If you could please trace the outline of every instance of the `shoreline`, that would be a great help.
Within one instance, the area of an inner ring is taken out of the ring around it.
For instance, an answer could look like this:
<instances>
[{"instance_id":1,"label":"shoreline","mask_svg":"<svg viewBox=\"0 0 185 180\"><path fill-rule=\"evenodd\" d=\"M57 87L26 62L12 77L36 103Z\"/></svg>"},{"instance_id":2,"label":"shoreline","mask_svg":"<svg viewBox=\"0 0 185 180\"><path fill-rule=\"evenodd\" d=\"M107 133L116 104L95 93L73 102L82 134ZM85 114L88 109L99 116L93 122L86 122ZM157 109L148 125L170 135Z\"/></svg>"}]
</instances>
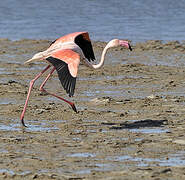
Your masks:
<instances>
[{"instance_id":1,"label":"shoreline","mask_svg":"<svg viewBox=\"0 0 185 180\"><path fill-rule=\"evenodd\" d=\"M182 42L178 41L167 41L165 42L161 40L150 40L138 42L133 43L131 42L133 41L129 40L134 49L133 50L141 51L148 50L176 50L181 52L185 52L185 40L182 40ZM15 41L8 39L4 38L0 38L0 49L2 55L2 49L8 45L16 46L16 44L18 49L21 45L22 44L26 43L27 44L34 44L32 45L42 44L40 45L46 44L45 46L49 45L52 41L53 40L41 39L27 39L15 40ZM96 46L101 48L105 46L107 42L99 41L92 41L93 46ZM116 49L120 50L120 48L118 48Z\"/></svg>"}]
</instances>

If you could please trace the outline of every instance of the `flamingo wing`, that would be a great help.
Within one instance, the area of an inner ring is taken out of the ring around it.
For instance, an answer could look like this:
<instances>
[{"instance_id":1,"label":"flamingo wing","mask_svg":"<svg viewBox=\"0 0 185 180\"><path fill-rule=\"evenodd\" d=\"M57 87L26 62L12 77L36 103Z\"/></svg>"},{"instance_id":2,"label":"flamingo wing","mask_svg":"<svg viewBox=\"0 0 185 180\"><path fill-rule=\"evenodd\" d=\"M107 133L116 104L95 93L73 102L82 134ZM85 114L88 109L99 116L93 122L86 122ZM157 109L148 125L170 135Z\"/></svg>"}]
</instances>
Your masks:
<instances>
[{"instance_id":1,"label":"flamingo wing","mask_svg":"<svg viewBox=\"0 0 185 180\"><path fill-rule=\"evenodd\" d=\"M78 68L80 61L80 55L72 50L68 49L62 49L64 50L60 50L54 53L45 60L47 61L53 65L55 67L58 74L59 79L64 89L70 97L74 95L75 86L76 84L76 80L78 69Z\"/></svg>"},{"instance_id":2,"label":"flamingo wing","mask_svg":"<svg viewBox=\"0 0 185 180\"><path fill-rule=\"evenodd\" d=\"M88 60L90 62L95 60L95 57L92 45L90 40L89 35L87 32L84 32L80 34L75 37L74 42L81 48L84 55Z\"/></svg>"},{"instance_id":3,"label":"flamingo wing","mask_svg":"<svg viewBox=\"0 0 185 180\"><path fill-rule=\"evenodd\" d=\"M93 49L90 38L89 39L89 35L88 32L76 32L74 33L68 34L64 36L57 39L50 44L50 48L51 48L55 46L59 43L73 42L77 44L81 49L86 59L90 62L95 60L95 57Z\"/></svg>"}]
</instances>

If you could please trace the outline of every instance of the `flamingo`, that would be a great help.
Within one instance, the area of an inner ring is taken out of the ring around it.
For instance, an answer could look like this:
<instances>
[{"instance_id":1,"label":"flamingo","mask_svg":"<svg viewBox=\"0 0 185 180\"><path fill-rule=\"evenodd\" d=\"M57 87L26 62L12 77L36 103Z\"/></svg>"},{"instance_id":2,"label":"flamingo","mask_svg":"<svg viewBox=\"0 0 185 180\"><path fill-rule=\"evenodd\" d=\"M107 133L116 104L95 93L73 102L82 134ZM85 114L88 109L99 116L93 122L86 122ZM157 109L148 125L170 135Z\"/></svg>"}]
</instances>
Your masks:
<instances>
[{"instance_id":1,"label":"flamingo","mask_svg":"<svg viewBox=\"0 0 185 180\"><path fill-rule=\"evenodd\" d=\"M120 46L123 46L127 48L132 51L132 49L128 41L116 39L114 39L108 42L104 49L99 63L97 64L90 63L95 60L95 57L92 46L89 36L89 32L73 32L75 33L68 34L55 40L56 41L52 42L48 49L42 52L37 53L30 59L24 63L30 63L36 61L44 61L48 64L34 79L30 81L30 85L24 107L20 118L23 126L27 127L24 122L24 117L28 103L28 102L32 88L36 80L51 67L52 68L48 75L41 85L39 91L44 92L57 98L69 104L77 114L77 110L75 104L55 94L49 92L44 89L44 86L55 70L57 71L59 79L64 89L69 96L70 97L74 95L76 80L79 65L80 61L88 67L93 69L97 69L102 67L104 63L106 53L109 48Z\"/></svg>"}]
</instances>

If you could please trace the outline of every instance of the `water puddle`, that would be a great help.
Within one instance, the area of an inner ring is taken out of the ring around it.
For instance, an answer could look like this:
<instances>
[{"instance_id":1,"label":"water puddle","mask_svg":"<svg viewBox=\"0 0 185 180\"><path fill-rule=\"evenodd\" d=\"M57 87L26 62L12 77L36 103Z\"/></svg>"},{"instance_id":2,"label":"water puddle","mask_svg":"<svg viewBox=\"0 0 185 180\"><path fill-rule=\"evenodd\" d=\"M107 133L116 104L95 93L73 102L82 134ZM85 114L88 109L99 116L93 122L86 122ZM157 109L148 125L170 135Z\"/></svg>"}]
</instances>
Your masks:
<instances>
[{"instance_id":1,"label":"water puddle","mask_svg":"<svg viewBox=\"0 0 185 180\"><path fill-rule=\"evenodd\" d=\"M175 154L170 155L167 160L165 159L159 160L160 163L158 163L162 166L185 166L185 151L181 151Z\"/></svg>"},{"instance_id":2,"label":"water puddle","mask_svg":"<svg viewBox=\"0 0 185 180\"><path fill-rule=\"evenodd\" d=\"M28 66L26 68L26 64L25 67L21 67L17 69L20 71L27 71L38 70L42 70L45 68L42 66L30 66L32 67Z\"/></svg>"},{"instance_id":3,"label":"water puddle","mask_svg":"<svg viewBox=\"0 0 185 180\"><path fill-rule=\"evenodd\" d=\"M14 174L21 175L26 175L31 173L31 171L29 171L17 172L17 173L12 170L8 169L0 169L0 173L3 174L1 173L6 173L10 175L16 175Z\"/></svg>"},{"instance_id":4,"label":"water puddle","mask_svg":"<svg viewBox=\"0 0 185 180\"><path fill-rule=\"evenodd\" d=\"M56 131L60 129L56 127L51 126L53 127L50 127L49 124L44 122L39 124L40 125L32 125L36 122L30 121L29 122L25 122L25 123L28 127L24 129L24 131L39 132L47 132ZM0 124L0 130L3 131L18 131L22 130L23 127L22 126L19 121L18 119L16 122L16 124L11 123L7 125L3 124Z\"/></svg>"},{"instance_id":5,"label":"water puddle","mask_svg":"<svg viewBox=\"0 0 185 180\"><path fill-rule=\"evenodd\" d=\"M180 96L184 97L185 95L184 93L185 89L185 88L184 88L179 89L178 87L177 91L167 91L159 93L157 94L160 96L176 96L180 97Z\"/></svg>"},{"instance_id":6,"label":"water puddle","mask_svg":"<svg viewBox=\"0 0 185 180\"><path fill-rule=\"evenodd\" d=\"M85 152L87 153L75 153L67 155L67 157L79 157L86 158L91 157L95 157L96 155L91 153Z\"/></svg>"},{"instance_id":7,"label":"water puddle","mask_svg":"<svg viewBox=\"0 0 185 180\"><path fill-rule=\"evenodd\" d=\"M89 129L91 130L87 130L87 132L92 133L97 133L97 130Z\"/></svg>"},{"instance_id":8,"label":"water puddle","mask_svg":"<svg viewBox=\"0 0 185 180\"><path fill-rule=\"evenodd\" d=\"M95 84L97 85L91 85L91 88L83 91L83 96L94 98L92 97L104 97L106 96L114 98L119 98L117 97L126 98L136 98L143 99L151 95L151 92L145 92L147 91L145 85L137 85L137 88L135 84L123 85L116 86L106 85L105 86L99 85ZM156 88L156 85L151 85L150 87ZM132 91L128 90L132 88Z\"/></svg>"},{"instance_id":9,"label":"water puddle","mask_svg":"<svg viewBox=\"0 0 185 180\"><path fill-rule=\"evenodd\" d=\"M0 79L0 83L4 83L10 81L12 81L12 77L5 76L7 77L1 77ZM17 81L19 80L17 79L13 79Z\"/></svg>"},{"instance_id":10,"label":"water puddle","mask_svg":"<svg viewBox=\"0 0 185 180\"><path fill-rule=\"evenodd\" d=\"M0 124L0 130L3 131L18 131L21 129L16 126L18 125L12 124L6 125L2 124Z\"/></svg>"},{"instance_id":11,"label":"water puddle","mask_svg":"<svg viewBox=\"0 0 185 180\"><path fill-rule=\"evenodd\" d=\"M14 171L7 169L0 169L0 173L7 173L11 175L14 175L15 174Z\"/></svg>"},{"instance_id":12,"label":"water puddle","mask_svg":"<svg viewBox=\"0 0 185 180\"><path fill-rule=\"evenodd\" d=\"M38 132L49 132L61 130L55 126L53 125L60 123L66 123L66 120L58 119L56 119L51 121L47 120L41 120L43 121L34 120L29 120L26 122L24 123L29 127L25 128L25 131Z\"/></svg>"},{"instance_id":13,"label":"water puddle","mask_svg":"<svg viewBox=\"0 0 185 180\"><path fill-rule=\"evenodd\" d=\"M114 164L108 163L103 163L105 164L101 163L96 163L95 166L97 166L99 168L109 170L107 169L112 169L113 165Z\"/></svg>"},{"instance_id":14,"label":"water puddle","mask_svg":"<svg viewBox=\"0 0 185 180\"><path fill-rule=\"evenodd\" d=\"M0 68L0 75L6 74L4 75L11 75L15 73L7 72L6 68Z\"/></svg>"},{"instance_id":15,"label":"water puddle","mask_svg":"<svg viewBox=\"0 0 185 180\"><path fill-rule=\"evenodd\" d=\"M90 174L92 170L90 169L81 169L83 170L79 170L74 173L78 174Z\"/></svg>"},{"instance_id":16,"label":"water puddle","mask_svg":"<svg viewBox=\"0 0 185 180\"><path fill-rule=\"evenodd\" d=\"M28 128L27 126L26 131L37 132L47 132L56 131L60 129L56 127L49 127L43 126L43 123L39 125L28 125Z\"/></svg>"},{"instance_id":17,"label":"water puddle","mask_svg":"<svg viewBox=\"0 0 185 180\"><path fill-rule=\"evenodd\" d=\"M8 151L6 149L2 148L0 148L0 153L8 153Z\"/></svg>"},{"instance_id":18,"label":"water puddle","mask_svg":"<svg viewBox=\"0 0 185 180\"><path fill-rule=\"evenodd\" d=\"M135 133L142 133L151 134L162 133L166 133L170 131L168 129L158 128L145 128L143 129L131 129L128 131Z\"/></svg>"},{"instance_id":19,"label":"water puddle","mask_svg":"<svg viewBox=\"0 0 185 180\"><path fill-rule=\"evenodd\" d=\"M24 171L16 174L20 175L24 175L23 176L27 175L31 173L31 171L30 171L26 170L28 171Z\"/></svg>"},{"instance_id":20,"label":"water puddle","mask_svg":"<svg viewBox=\"0 0 185 180\"><path fill-rule=\"evenodd\" d=\"M90 171L108 171L113 169L113 168L117 169L116 168L113 164L109 163L101 164L103 163L97 163L93 165L91 165L95 167L93 168L82 169L75 172L77 174L88 174L92 172Z\"/></svg>"},{"instance_id":21,"label":"water puddle","mask_svg":"<svg viewBox=\"0 0 185 180\"><path fill-rule=\"evenodd\" d=\"M144 139L142 138L135 138L135 141L138 142L142 141Z\"/></svg>"},{"instance_id":22,"label":"water puddle","mask_svg":"<svg viewBox=\"0 0 185 180\"><path fill-rule=\"evenodd\" d=\"M17 103L16 100L15 101L12 97L11 99L7 98L1 98L0 104L3 105L12 104L16 104Z\"/></svg>"},{"instance_id":23,"label":"water puddle","mask_svg":"<svg viewBox=\"0 0 185 180\"><path fill-rule=\"evenodd\" d=\"M72 138L72 140L77 141L81 141L81 138L77 137L73 137L75 138Z\"/></svg>"},{"instance_id":24,"label":"water puddle","mask_svg":"<svg viewBox=\"0 0 185 180\"><path fill-rule=\"evenodd\" d=\"M117 156L110 158L107 159L117 161L123 162L127 162L129 161L137 163L137 166L141 166L140 167L144 166L148 166L152 163L155 167L155 165L165 166L169 166L173 167L178 166L185 166L185 151L181 151L175 154L172 154L168 156L168 160L167 158L148 158L134 157L127 155L121 156Z\"/></svg>"},{"instance_id":25,"label":"water puddle","mask_svg":"<svg viewBox=\"0 0 185 180\"><path fill-rule=\"evenodd\" d=\"M18 56L14 54L2 54L4 55L0 55L1 59L5 60L3 61L7 63L8 63L12 64L10 63L18 64L19 63L20 65L20 60L19 62L20 56Z\"/></svg>"},{"instance_id":26,"label":"water puddle","mask_svg":"<svg viewBox=\"0 0 185 180\"><path fill-rule=\"evenodd\" d=\"M120 97L120 94L122 94L123 89L118 90L120 89L116 88L118 89L112 89L106 90L109 88L104 88L100 87L102 88L98 90L92 90L94 89L87 90L83 92L84 96L91 97L101 97L101 95L104 96L119 97Z\"/></svg>"}]
</instances>

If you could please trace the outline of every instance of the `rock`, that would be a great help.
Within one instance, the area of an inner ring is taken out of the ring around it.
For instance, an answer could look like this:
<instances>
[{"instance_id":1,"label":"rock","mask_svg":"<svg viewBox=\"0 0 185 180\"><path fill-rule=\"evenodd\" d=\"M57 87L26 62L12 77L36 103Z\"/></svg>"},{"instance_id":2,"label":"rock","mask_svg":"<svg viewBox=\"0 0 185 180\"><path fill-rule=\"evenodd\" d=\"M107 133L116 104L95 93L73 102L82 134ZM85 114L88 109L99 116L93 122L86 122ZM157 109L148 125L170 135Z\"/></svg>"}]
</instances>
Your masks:
<instances>
[{"instance_id":1,"label":"rock","mask_svg":"<svg viewBox=\"0 0 185 180\"><path fill-rule=\"evenodd\" d=\"M178 144L185 145L185 140L179 139L175 140L173 142Z\"/></svg>"}]
</instances>

